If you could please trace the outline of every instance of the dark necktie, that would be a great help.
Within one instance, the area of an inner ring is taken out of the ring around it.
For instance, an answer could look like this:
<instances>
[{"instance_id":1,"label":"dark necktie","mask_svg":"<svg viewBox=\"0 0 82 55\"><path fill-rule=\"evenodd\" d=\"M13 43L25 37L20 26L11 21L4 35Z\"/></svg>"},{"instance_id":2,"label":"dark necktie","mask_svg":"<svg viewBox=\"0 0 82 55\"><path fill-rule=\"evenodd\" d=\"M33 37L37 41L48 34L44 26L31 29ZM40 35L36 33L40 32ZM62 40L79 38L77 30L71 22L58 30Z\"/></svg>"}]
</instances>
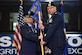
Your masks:
<instances>
[{"instance_id":1,"label":"dark necktie","mask_svg":"<svg viewBox=\"0 0 82 55\"><path fill-rule=\"evenodd\" d=\"M30 26L32 31L34 32L34 30L32 26Z\"/></svg>"}]
</instances>

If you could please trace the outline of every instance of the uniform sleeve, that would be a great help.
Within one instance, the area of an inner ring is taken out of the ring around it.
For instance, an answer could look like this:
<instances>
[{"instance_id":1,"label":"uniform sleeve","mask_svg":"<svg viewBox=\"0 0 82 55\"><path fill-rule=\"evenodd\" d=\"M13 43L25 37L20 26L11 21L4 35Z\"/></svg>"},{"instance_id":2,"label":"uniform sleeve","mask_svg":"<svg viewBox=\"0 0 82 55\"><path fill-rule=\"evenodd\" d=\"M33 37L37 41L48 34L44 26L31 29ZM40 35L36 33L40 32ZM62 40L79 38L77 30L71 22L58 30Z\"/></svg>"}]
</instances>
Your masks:
<instances>
[{"instance_id":1,"label":"uniform sleeve","mask_svg":"<svg viewBox=\"0 0 82 55\"><path fill-rule=\"evenodd\" d=\"M25 38L30 41L37 42L38 42L38 39L36 34L34 33L33 32L29 27L22 26L21 29L21 33L23 38Z\"/></svg>"}]
</instances>

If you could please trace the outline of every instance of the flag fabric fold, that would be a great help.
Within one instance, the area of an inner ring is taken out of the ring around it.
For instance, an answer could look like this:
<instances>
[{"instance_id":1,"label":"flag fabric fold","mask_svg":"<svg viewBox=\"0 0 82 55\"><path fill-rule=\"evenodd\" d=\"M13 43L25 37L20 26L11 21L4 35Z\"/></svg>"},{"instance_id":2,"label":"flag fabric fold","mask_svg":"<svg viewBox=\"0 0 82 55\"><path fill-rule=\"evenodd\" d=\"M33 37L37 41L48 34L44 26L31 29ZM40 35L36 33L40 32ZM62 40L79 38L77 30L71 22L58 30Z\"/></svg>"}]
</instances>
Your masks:
<instances>
[{"instance_id":1,"label":"flag fabric fold","mask_svg":"<svg viewBox=\"0 0 82 55\"><path fill-rule=\"evenodd\" d=\"M32 5L29 11L36 13L38 11L38 7L40 3L40 1L38 0L36 0Z\"/></svg>"},{"instance_id":2,"label":"flag fabric fold","mask_svg":"<svg viewBox=\"0 0 82 55\"><path fill-rule=\"evenodd\" d=\"M63 1L61 0L60 4L61 8L60 7L62 18L64 21L64 10ZM68 55L67 43L66 41L66 46L64 50L64 55ZM64 22L64 33L66 37L66 24Z\"/></svg>"},{"instance_id":3,"label":"flag fabric fold","mask_svg":"<svg viewBox=\"0 0 82 55\"><path fill-rule=\"evenodd\" d=\"M24 25L23 14L23 5L22 7L23 3L21 2L19 7L18 14L18 21L17 19L18 23L16 25L16 29L14 33L14 42L17 49L17 55L21 55L19 54L20 52L22 39L21 34L20 26Z\"/></svg>"},{"instance_id":4,"label":"flag fabric fold","mask_svg":"<svg viewBox=\"0 0 82 55\"><path fill-rule=\"evenodd\" d=\"M36 19L36 23L35 28L38 29L38 26L39 20L43 19L42 18L42 12L40 0L36 0L31 7L29 11L34 13L34 16L31 18L35 19L34 18Z\"/></svg>"},{"instance_id":5,"label":"flag fabric fold","mask_svg":"<svg viewBox=\"0 0 82 55\"><path fill-rule=\"evenodd\" d=\"M63 2L62 0L60 5L61 7L61 14L64 21L64 9ZM66 29L66 26L64 22L64 29Z\"/></svg>"}]
</instances>

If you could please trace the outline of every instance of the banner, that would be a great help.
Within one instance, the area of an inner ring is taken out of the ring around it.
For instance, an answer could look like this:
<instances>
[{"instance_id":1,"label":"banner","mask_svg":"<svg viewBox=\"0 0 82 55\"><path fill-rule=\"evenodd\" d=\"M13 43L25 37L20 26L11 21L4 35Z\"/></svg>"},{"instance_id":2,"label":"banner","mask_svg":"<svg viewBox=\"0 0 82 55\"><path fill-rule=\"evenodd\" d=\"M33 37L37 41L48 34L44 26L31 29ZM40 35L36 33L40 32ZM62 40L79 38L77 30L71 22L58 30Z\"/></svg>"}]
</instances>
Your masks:
<instances>
[{"instance_id":1,"label":"banner","mask_svg":"<svg viewBox=\"0 0 82 55\"><path fill-rule=\"evenodd\" d=\"M71 33L73 34L66 34L67 42L68 53L66 54L71 55L82 55L82 34L75 34Z\"/></svg>"},{"instance_id":2,"label":"banner","mask_svg":"<svg viewBox=\"0 0 82 55\"><path fill-rule=\"evenodd\" d=\"M66 35L67 45L67 49L66 54L69 55L82 55L82 34L73 33L69 33L67 34ZM14 38L14 34L0 34L0 55L17 55L17 51L16 47L15 47L13 42ZM67 51L68 51L68 52L67 53Z\"/></svg>"},{"instance_id":3,"label":"banner","mask_svg":"<svg viewBox=\"0 0 82 55\"><path fill-rule=\"evenodd\" d=\"M14 45L13 41L14 37L13 34L0 34L0 55L16 55L17 54L17 50Z\"/></svg>"}]
</instances>

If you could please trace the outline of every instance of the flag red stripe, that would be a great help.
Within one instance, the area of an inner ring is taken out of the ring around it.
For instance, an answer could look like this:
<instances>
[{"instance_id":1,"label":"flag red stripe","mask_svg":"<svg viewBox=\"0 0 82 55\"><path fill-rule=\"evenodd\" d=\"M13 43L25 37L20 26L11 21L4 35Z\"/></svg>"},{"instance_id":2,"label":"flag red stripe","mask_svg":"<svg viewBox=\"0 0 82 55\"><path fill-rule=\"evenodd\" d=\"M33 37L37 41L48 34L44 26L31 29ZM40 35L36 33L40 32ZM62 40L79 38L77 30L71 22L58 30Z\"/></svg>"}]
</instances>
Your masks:
<instances>
[{"instance_id":1,"label":"flag red stripe","mask_svg":"<svg viewBox=\"0 0 82 55\"><path fill-rule=\"evenodd\" d=\"M16 40L14 38L14 41L16 45L17 47L18 45L18 44Z\"/></svg>"},{"instance_id":2,"label":"flag red stripe","mask_svg":"<svg viewBox=\"0 0 82 55\"><path fill-rule=\"evenodd\" d=\"M18 25L16 25L17 31L18 32L20 33L20 30Z\"/></svg>"},{"instance_id":3,"label":"flag red stripe","mask_svg":"<svg viewBox=\"0 0 82 55\"><path fill-rule=\"evenodd\" d=\"M17 26L19 25L16 25L16 29L14 33L14 41L16 45L17 49L17 55L21 55L19 54L21 45L22 40L19 27Z\"/></svg>"},{"instance_id":4,"label":"flag red stripe","mask_svg":"<svg viewBox=\"0 0 82 55\"><path fill-rule=\"evenodd\" d=\"M18 33L14 32L16 36L16 37L18 40L19 44L21 44L21 42L19 38Z\"/></svg>"}]
</instances>

